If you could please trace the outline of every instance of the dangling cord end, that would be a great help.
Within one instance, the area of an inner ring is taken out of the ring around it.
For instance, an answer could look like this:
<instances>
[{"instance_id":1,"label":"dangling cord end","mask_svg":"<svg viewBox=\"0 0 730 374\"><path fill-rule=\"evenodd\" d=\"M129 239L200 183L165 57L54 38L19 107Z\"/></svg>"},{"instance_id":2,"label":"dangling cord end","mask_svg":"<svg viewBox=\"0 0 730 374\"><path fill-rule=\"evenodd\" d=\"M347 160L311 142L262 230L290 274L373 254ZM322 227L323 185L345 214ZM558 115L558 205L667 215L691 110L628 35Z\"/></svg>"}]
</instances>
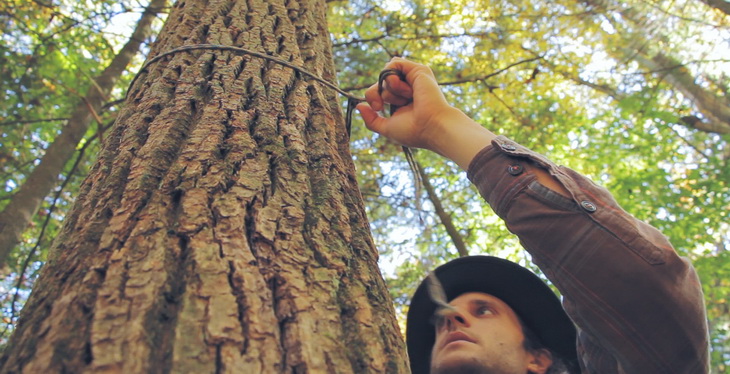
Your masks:
<instances>
[{"instance_id":1,"label":"dangling cord end","mask_svg":"<svg viewBox=\"0 0 730 374\"><path fill-rule=\"evenodd\" d=\"M441 283L438 279L433 271L428 274L427 279L427 287L430 299L438 306L434 314L444 316L455 311L456 310L452 305L448 304L448 300L444 289Z\"/></svg>"},{"instance_id":2,"label":"dangling cord end","mask_svg":"<svg viewBox=\"0 0 730 374\"><path fill-rule=\"evenodd\" d=\"M420 223L423 224L424 222L422 215L421 199L420 198L423 182L417 168L419 168L415 160L413 152L409 147L403 146L402 147L405 157L414 176L415 189L416 211L417 211ZM406 75L401 71L393 69L385 69L379 74L378 83L378 92L381 96L384 88L385 79L389 76L394 75L398 76L400 80L406 82ZM399 107L391 104L390 107L390 116L394 115Z\"/></svg>"},{"instance_id":3,"label":"dangling cord end","mask_svg":"<svg viewBox=\"0 0 730 374\"><path fill-rule=\"evenodd\" d=\"M352 97L348 97L347 103L346 118L346 127L348 138L348 142L351 138L351 134L352 122L353 113L356 107L362 100Z\"/></svg>"},{"instance_id":4,"label":"dangling cord end","mask_svg":"<svg viewBox=\"0 0 730 374\"><path fill-rule=\"evenodd\" d=\"M422 214L422 207L421 198L423 186L423 181L421 178L421 174L418 170L419 166L415 160L413 152L411 148L402 145L402 149L405 155L407 161L412 172L414 177L415 191L415 200L416 210L419 218L419 222L422 226L424 224L424 220Z\"/></svg>"}]
</instances>

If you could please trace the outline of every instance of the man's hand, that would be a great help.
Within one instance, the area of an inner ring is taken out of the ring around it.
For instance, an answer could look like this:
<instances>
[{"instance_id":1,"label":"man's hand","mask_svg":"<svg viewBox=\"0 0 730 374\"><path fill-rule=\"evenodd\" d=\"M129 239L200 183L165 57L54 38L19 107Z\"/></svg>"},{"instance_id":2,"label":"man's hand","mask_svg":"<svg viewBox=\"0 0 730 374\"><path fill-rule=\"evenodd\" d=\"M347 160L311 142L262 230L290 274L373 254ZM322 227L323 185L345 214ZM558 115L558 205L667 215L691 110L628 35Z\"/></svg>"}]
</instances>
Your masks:
<instances>
[{"instance_id":1,"label":"man's hand","mask_svg":"<svg viewBox=\"0 0 730 374\"><path fill-rule=\"evenodd\" d=\"M405 83L396 75L389 75L385 78L382 93L379 93L377 82L366 91L365 96L367 103L361 103L357 107L369 129L393 140L405 146L430 149L434 150L431 141L435 133L439 133L438 127L443 124L439 119L447 113L456 110L446 102L430 67L400 58L393 58L384 68L401 71L406 79ZM398 106L398 111L390 118L381 117L377 112L385 109L385 103Z\"/></svg>"},{"instance_id":2,"label":"man's hand","mask_svg":"<svg viewBox=\"0 0 730 374\"><path fill-rule=\"evenodd\" d=\"M385 80L383 89L380 93L377 82L365 92L366 103L359 104L357 108L369 129L405 146L429 149L455 161L461 168L466 169L477 152L489 144L495 135L473 121L460 111L448 104L430 67L401 58L394 58L383 68L401 71L406 78L405 83L396 75L388 75ZM383 110L386 103L400 107L390 119L380 116L377 112Z\"/></svg>"}]
</instances>

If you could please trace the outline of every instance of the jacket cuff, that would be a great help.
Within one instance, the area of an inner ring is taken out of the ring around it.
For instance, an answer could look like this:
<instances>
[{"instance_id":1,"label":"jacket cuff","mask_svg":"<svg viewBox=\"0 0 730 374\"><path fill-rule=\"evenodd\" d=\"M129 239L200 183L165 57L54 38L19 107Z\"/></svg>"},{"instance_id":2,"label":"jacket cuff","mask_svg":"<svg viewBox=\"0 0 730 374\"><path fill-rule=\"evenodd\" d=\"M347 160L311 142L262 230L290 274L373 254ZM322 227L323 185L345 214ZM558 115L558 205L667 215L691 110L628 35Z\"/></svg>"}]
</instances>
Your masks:
<instances>
[{"instance_id":1,"label":"jacket cuff","mask_svg":"<svg viewBox=\"0 0 730 374\"><path fill-rule=\"evenodd\" d=\"M490 205L497 215L503 218L514 196L537 178L531 173L527 172L527 164L547 169L556 167L547 158L503 136L497 136L491 144L480 151L470 163L467 172L467 177L478 189L481 195Z\"/></svg>"}]
</instances>

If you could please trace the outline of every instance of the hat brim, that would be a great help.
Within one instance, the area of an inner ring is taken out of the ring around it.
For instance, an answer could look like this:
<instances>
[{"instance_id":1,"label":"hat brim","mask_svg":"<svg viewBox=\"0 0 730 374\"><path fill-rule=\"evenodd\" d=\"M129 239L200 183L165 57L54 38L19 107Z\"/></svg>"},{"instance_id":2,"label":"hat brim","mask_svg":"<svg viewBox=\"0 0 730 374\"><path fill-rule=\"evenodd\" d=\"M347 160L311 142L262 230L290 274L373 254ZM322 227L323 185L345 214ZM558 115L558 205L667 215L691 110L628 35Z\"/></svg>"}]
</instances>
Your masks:
<instances>
[{"instance_id":1,"label":"hat brim","mask_svg":"<svg viewBox=\"0 0 730 374\"><path fill-rule=\"evenodd\" d=\"M497 297L511 307L521 320L540 340L542 344L565 359L571 361L577 360L575 327L565 312L558 297L538 276L521 266L510 261L490 256L469 256L454 260L435 269L435 273L444 288L447 298L451 300L466 292L482 292ZM437 307L428 296L427 283L424 279L417 289L412 299L407 316L406 339L412 374L428 374L430 370L430 357L435 338L435 330L431 320Z\"/></svg>"}]
</instances>

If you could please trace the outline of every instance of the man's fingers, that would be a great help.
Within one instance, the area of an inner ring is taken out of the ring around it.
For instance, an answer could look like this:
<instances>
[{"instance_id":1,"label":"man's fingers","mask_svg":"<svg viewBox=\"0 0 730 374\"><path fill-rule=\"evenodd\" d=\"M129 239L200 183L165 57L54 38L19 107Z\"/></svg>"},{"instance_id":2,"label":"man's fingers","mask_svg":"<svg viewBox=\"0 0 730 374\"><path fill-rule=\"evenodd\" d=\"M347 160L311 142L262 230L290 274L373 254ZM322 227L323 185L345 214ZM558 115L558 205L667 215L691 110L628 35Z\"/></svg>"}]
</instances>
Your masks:
<instances>
[{"instance_id":1,"label":"man's fingers","mask_svg":"<svg viewBox=\"0 0 730 374\"><path fill-rule=\"evenodd\" d=\"M392 89L390 82L386 82L383 90L380 94L377 85L372 86L366 90L365 95L366 100L374 110L383 111L385 103L401 106L406 105L412 101L412 91L406 83L401 81L396 77L397 82L402 83L398 87L399 92L411 93L407 96L403 96L396 93Z\"/></svg>"},{"instance_id":2,"label":"man's fingers","mask_svg":"<svg viewBox=\"0 0 730 374\"><path fill-rule=\"evenodd\" d=\"M413 87L418 86L419 92L440 92L440 88L432 70L428 66L401 58L396 57L386 64L385 69L397 70L403 73L406 77L408 88L403 87L393 80L393 84L396 88L392 89L398 94L405 97L413 97ZM405 91L401 94L397 89L410 90L409 94ZM397 76L392 77L399 80ZM391 79L386 81L390 83Z\"/></svg>"},{"instance_id":3,"label":"man's fingers","mask_svg":"<svg viewBox=\"0 0 730 374\"><path fill-rule=\"evenodd\" d=\"M386 102L398 106L404 106L411 102L413 97L413 91L411 87L408 83L403 81L397 75L392 75L385 78L384 89L381 95L382 99Z\"/></svg>"},{"instance_id":4,"label":"man's fingers","mask_svg":"<svg viewBox=\"0 0 730 374\"><path fill-rule=\"evenodd\" d=\"M412 101L410 98L405 98L394 94L388 90L384 90L381 96L383 101L389 104L395 105L401 107L399 106L404 106L408 104Z\"/></svg>"},{"instance_id":5,"label":"man's fingers","mask_svg":"<svg viewBox=\"0 0 730 374\"><path fill-rule=\"evenodd\" d=\"M396 96L404 98L409 99L413 97L413 91L411 86L406 82L402 80L396 75L389 75L385 80L386 89L392 93Z\"/></svg>"},{"instance_id":6,"label":"man's fingers","mask_svg":"<svg viewBox=\"0 0 730 374\"><path fill-rule=\"evenodd\" d=\"M414 82L415 75L424 74L434 76L431 70L428 66L405 59L399 57L395 57L388 62L384 68L389 69L397 70L401 72L406 76L407 84L412 85Z\"/></svg>"},{"instance_id":7,"label":"man's fingers","mask_svg":"<svg viewBox=\"0 0 730 374\"><path fill-rule=\"evenodd\" d=\"M384 128L384 123L386 119L380 116L371 106L366 103L360 103L355 107L361 115L364 121L367 128L375 132L380 134Z\"/></svg>"},{"instance_id":8,"label":"man's fingers","mask_svg":"<svg viewBox=\"0 0 730 374\"><path fill-rule=\"evenodd\" d=\"M378 91L377 83L366 90L365 94L365 98L370 107L377 111L383 110L384 102L383 104L383 99Z\"/></svg>"}]
</instances>

